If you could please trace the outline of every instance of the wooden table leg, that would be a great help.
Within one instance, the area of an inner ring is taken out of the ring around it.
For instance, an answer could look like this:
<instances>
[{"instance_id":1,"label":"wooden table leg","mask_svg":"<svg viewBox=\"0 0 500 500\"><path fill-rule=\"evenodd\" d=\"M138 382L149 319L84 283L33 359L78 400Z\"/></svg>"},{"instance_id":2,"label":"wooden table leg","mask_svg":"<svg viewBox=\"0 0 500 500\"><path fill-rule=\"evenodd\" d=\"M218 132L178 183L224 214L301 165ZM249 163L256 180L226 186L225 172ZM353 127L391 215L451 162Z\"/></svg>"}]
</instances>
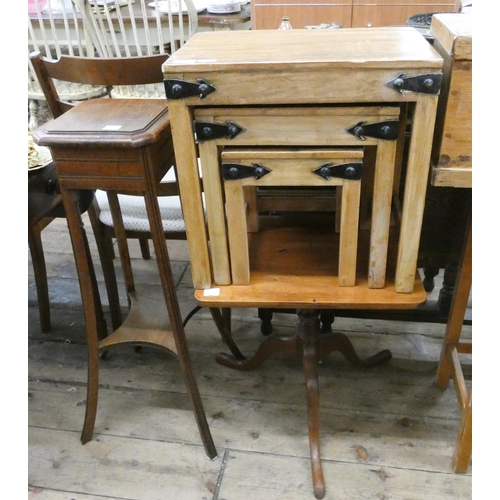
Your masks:
<instances>
[{"instance_id":1,"label":"wooden table leg","mask_svg":"<svg viewBox=\"0 0 500 500\"><path fill-rule=\"evenodd\" d=\"M51 328L51 320L49 294L47 279L46 266L44 256L41 236L41 232L46 224L46 219L43 219L33 226L28 228L28 237L29 247L31 255L37 294L37 298L39 311L41 331L45 333L49 332Z\"/></svg>"},{"instance_id":2,"label":"wooden table leg","mask_svg":"<svg viewBox=\"0 0 500 500\"><path fill-rule=\"evenodd\" d=\"M452 470L457 473L465 473L467 470L471 460L472 450L472 391L470 389L466 406L462 411L462 416L460 428L457 437L454 453L452 459Z\"/></svg>"},{"instance_id":3,"label":"wooden table leg","mask_svg":"<svg viewBox=\"0 0 500 500\"><path fill-rule=\"evenodd\" d=\"M211 460L217 457L217 452L212 438L199 392L197 382L192 368L189 351L185 334L182 317L177 298L177 294L171 268L166 241L164 235L161 217L155 189L144 192L146 205L157 262L166 304L179 360L194 414L206 453ZM154 187L154 178L150 178L150 185Z\"/></svg>"},{"instance_id":4,"label":"wooden table leg","mask_svg":"<svg viewBox=\"0 0 500 500\"><path fill-rule=\"evenodd\" d=\"M413 290L418 258L418 252L425 201L425 195L427 187L430 162L431 148L438 99L438 95L419 95L415 107L407 166L402 215L398 251L395 286L398 293L411 293Z\"/></svg>"},{"instance_id":5,"label":"wooden table leg","mask_svg":"<svg viewBox=\"0 0 500 500\"><path fill-rule=\"evenodd\" d=\"M451 350L456 347L459 341L472 283L472 232L471 221L469 221L466 232L466 239L460 263L453 297L441 353L436 378L436 383L438 387L446 388L452 375L453 367L451 356Z\"/></svg>"},{"instance_id":6,"label":"wooden table leg","mask_svg":"<svg viewBox=\"0 0 500 500\"><path fill-rule=\"evenodd\" d=\"M224 342L232 353L235 359L240 360L245 360L245 358L239 349L236 345L232 337L230 329L230 317L228 318L227 308L223 308L221 311L219 308L210 308L210 312L217 328Z\"/></svg>"},{"instance_id":7,"label":"wooden table leg","mask_svg":"<svg viewBox=\"0 0 500 500\"><path fill-rule=\"evenodd\" d=\"M472 284L472 222L469 218L464 246L459 267L455 291L453 297L436 376L436 386L443 388L448 387L449 381L453 377L456 392L458 397L461 414L461 423L456 442L452 463L452 471L459 473L466 473L470 462L472 451L472 389L467 390L459 358L457 353L472 353L472 342L460 342L464 317Z\"/></svg>"},{"instance_id":8,"label":"wooden table leg","mask_svg":"<svg viewBox=\"0 0 500 500\"><path fill-rule=\"evenodd\" d=\"M317 499L322 499L325 495L325 484L321 461L319 438L319 387L317 369L318 358L317 353L317 338L320 333L319 311L311 310L303 310L299 309L297 312L298 316L297 326L303 349L302 360L306 386L307 403L311 469L314 494Z\"/></svg>"},{"instance_id":9,"label":"wooden table leg","mask_svg":"<svg viewBox=\"0 0 500 500\"><path fill-rule=\"evenodd\" d=\"M98 346L99 340L105 338L107 334L105 322L92 259L81 215L73 192L67 190L61 185L61 194L66 214L75 260L79 281L87 333L88 364L87 399L85 416L81 439L83 445L92 438L96 418L98 395L99 374L98 365L99 361Z\"/></svg>"},{"instance_id":10,"label":"wooden table leg","mask_svg":"<svg viewBox=\"0 0 500 500\"><path fill-rule=\"evenodd\" d=\"M116 276L113 262L114 254L111 239L105 236L100 223L97 211L97 201L94 197L92 204L88 209L88 213L94 234L101 264L107 293L111 319L111 324L114 332L123 323Z\"/></svg>"}]
</instances>

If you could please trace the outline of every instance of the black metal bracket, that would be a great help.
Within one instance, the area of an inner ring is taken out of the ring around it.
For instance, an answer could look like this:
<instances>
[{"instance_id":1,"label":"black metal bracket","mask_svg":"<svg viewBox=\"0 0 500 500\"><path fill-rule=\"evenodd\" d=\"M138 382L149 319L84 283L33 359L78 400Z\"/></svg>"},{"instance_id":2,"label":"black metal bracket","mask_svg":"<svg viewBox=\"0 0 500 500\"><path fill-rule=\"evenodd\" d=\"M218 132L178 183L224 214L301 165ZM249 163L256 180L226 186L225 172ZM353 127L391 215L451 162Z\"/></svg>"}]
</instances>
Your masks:
<instances>
[{"instance_id":1,"label":"black metal bracket","mask_svg":"<svg viewBox=\"0 0 500 500\"><path fill-rule=\"evenodd\" d=\"M217 89L202 79L197 79L197 83L176 79L165 79L164 82L165 90L167 99L171 100L182 99L195 96L199 96L200 100L204 98L216 90Z\"/></svg>"},{"instance_id":2,"label":"black metal bracket","mask_svg":"<svg viewBox=\"0 0 500 500\"><path fill-rule=\"evenodd\" d=\"M385 85L401 94L409 91L426 94L439 94L442 80L442 73L433 73L411 77L405 77L406 73L401 73L395 78L387 82Z\"/></svg>"},{"instance_id":3,"label":"black metal bracket","mask_svg":"<svg viewBox=\"0 0 500 500\"><path fill-rule=\"evenodd\" d=\"M330 180L330 177L340 178L350 180L360 180L362 177L362 163L353 163L337 164L327 163L313 170L313 174L314 173L327 180Z\"/></svg>"},{"instance_id":4,"label":"black metal bracket","mask_svg":"<svg viewBox=\"0 0 500 500\"><path fill-rule=\"evenodd\" d=\"M216 123L195 121L194 124L197 140L202 141L213 140L221 138L227 138L232 139L245 130L244 128L231 121L227 121L224 123Z\"/></svg>"},{"instance_id":5,"label":"black metal bracket","mask_svg":"<svg viewBox=\"0 0 500 500\"><path fill-rule=\"evenodd\" d=\"M224 180L236 180L253 177L256 179L259 179L264 176L271 172L271 170L258 163L254 163L251 165L246 165L230 163L222 163L221 167L222 171L222 176Z\"/></svg>"},{"instance_id":6,"label":"black metal bracket","mask_svg":"<svg viewBox=\"0 0 500 500\"><path fill-rule=\"evenodd\" d=\"M366 122L360 122L356 125L348 129L347 132L353 135L360 140L364 140L368 137L387 140L396 140L398 137L399 121L384 121L386 122L381 122L370 124Z\"/></svg>"}]
</instances>

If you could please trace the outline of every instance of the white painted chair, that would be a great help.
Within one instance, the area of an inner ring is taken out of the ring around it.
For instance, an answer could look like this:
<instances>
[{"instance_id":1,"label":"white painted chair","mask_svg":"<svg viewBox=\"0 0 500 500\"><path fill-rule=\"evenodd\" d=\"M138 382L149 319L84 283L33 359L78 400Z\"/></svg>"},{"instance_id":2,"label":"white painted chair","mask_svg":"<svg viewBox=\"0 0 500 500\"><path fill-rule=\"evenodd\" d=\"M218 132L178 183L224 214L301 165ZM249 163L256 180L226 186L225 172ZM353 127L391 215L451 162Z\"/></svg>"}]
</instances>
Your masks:
<instances>
[{"instance_id":1,"label":"white painted chair","mask_svg":"<svg viewBox=\"0 0 500 500\"><path fill-rule=\"evenodd\" d=\"M56 60L63 54L74 56L95 57L96 47L84 29L79 15L74 5L67 0L30 0L28 4L28 54L32 51L38 51L48 58ZM50 118L50 114L44 104L45 98L33 70L31 62L28 57L28 89L29 115L28 130L34 130L40 122ZM101 86L97 87L88 85L72 84L65 82L56 81L57 90L63 99L67 101L77 101L106 95L106 89Z\"/></svg>"},{"instance_id":2,"label":"white painted chair","mask_svg":"<svg viewBox=\"0 0 500 500\"><path fill-rule=\"evenodd\" d=\"M103 49L102 57L126 57L159 54L163 54L167 57L183 45L198 29L198 17L196 8L192 0L182 0L182 8L179 14L179 0L72 0L76 6L80 9L85 28L93 37L95 45ZM155 85L132 87L113 87L110 95L114 98L164 98L163 85Z\"/></svg>"}]
</instances>

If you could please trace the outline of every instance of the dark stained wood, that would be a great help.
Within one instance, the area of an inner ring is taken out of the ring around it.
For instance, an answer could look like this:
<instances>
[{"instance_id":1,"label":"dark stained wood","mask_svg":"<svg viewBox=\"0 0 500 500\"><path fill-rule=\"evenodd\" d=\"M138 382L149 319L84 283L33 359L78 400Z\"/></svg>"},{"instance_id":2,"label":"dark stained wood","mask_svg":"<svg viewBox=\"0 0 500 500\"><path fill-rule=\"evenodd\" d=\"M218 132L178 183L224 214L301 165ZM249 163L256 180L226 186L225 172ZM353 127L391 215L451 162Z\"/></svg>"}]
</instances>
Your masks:
<instances>
[{"instance_id":1,"label":"dark stained wood","mask_svg":"<svg viewBox=\"0 0 500 500\"><path fill-rule=\"evenodd\" d=\"M31 60L56 118L37 130L34 135L35 142L50 147L59 179L61 194L66 212L80 284L87 328L88 361L87 401L85 419L81 439L83 444L91 440L96 419L99 382L99 351L105 351L114 345L151 343L168 350L178 357L195 417L207 455L212 459L217 456L192 367L174 282L158 204L158 183L170 166L171 155L163 153L171 146L170 123L165 100L112 100L86 101L67 111L59 99L51 79L60 78L70 81L86 80L98 81L100 85L154 83L162 83L161 58L155 56L129 59L96 59L82 63L89 75L81 76L81 58L64 57L54 64L35 53ZM129 266L124 229L116 194L120 192L132 192L144 196L145 200L164 298L162 305L168 310L169 323L155 321L150 328L143 328L145 321L151 319L151 313L132 313L124 324L107 337L106 327L101 320L101 302L96 282L93 264L81 216L75 204L75 193L82 189L99 189L111 191L111 206L116 212L113 220L118 239L122 263L127 270L127 291L134 295L134 283L128 276ZM122 125L124 131L115 129L114 125Z\"/></svg>"},{"instance_id":2,"label":"dark stained wood","mask_svg":"<svg viewBox=\"0 0 500 500\"><path fill-rule=\"evenodd\" d=\"M59 191L59 180L53 162L42 169L28 171L28 241L34 269L38 298L38 303L42 327L42 331L48 332L51 328L49 295L46 270L41 236L41 232L56 218L65 218L66 214ZM112 326L116 329L121 323L121 313L116 282L116 277L112 261L113 257L109 239L103 234L96 233L96 242L105 279L105 283L110 305ZM88 211L91 218L96 219L95 206L93 202L93 193L89 191L81 191L76 193L78 211L82 213Z\"/></svg>"},{"instance_id":3,"label":"dark stained wood","mask_svg":"<svg viewBox=\"0 0 500 500\"><path fill-rule=\"evenodd\" d=\"M47 216L53 209L61 203L61 196L54 190L57 180L57 176L52 163L41 169L32 170L28 170L28 227L35 226L42 218Z\"/></svg>"},{"instance_id":4,"label":"dark stained wood","mask_svg":"<svg viewBox=\"0 0 500 500\"><path fill-rule=\"evenodd\" d=\"M46 90L46 97L49 108L55 119L74 106L60 100L52 79L94 85L102 85L102 82L107 82L106 85L134 85L156 83L163 81L161 65L168 58L163 54L133 58L118 58L113 61L111 71L108 59L100 58L92 58L72 57L63 55L57 60L42 59L42 55L38 52L33 52L30 57L42 88Z\"/></svg>"}]
</instances>

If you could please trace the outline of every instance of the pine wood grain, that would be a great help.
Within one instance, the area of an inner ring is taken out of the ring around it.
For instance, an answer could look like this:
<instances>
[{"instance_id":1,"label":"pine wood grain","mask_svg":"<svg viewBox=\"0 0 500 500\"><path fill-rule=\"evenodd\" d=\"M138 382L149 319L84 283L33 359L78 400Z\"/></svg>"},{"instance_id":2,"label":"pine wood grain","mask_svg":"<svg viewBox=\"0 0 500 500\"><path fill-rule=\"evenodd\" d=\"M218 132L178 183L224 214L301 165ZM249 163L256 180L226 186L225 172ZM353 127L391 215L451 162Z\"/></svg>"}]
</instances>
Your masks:
<instances>
[{"instance_id":1,"label":"pine wood grain","mask_svg":"<svg viewBox=\"0 0 500 500\"><path fill-rule=\"evenodd\" d=\"M431 31L435 37L435 47L444 60L442 89L439 100L435 134L432 156L432 183L437 186L472 187L472 22L471 15L459 14L441 14L433 17Z\"/></svg>"}]
</instances>

